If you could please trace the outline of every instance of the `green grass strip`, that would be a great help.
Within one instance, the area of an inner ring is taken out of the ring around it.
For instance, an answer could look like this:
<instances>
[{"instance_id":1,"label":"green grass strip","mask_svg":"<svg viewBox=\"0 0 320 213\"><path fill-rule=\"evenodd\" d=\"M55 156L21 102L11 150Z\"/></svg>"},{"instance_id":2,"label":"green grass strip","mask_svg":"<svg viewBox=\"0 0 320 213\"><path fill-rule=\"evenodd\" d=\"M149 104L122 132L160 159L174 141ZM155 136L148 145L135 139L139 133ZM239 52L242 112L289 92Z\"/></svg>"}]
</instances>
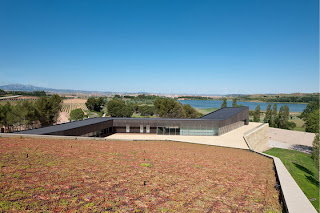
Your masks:
<instances>
[{"instance_id":1,"label":"green grass strip","mask_svg":"<svg viewBox=\"0 0 320 213\"><path fill-rule=\"evenodd\" d=\"M319 170L311 157L311 155L297 151L277 148L273 148L263 153L265 153L279 158L280 158L283 163L291 175L305 194L319 213Z\"/></svg>"}]
</instances>

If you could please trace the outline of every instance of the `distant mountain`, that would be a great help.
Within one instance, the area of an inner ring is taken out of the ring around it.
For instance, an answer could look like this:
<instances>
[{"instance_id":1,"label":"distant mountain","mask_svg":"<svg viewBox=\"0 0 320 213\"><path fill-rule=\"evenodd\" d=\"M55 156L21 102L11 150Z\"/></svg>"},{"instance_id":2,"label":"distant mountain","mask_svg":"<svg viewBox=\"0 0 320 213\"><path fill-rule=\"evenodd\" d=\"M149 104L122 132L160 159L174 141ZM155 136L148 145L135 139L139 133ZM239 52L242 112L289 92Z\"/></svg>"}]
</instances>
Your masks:
<instances>
[{"instance_id":1,"label":"distant mountain","mask_svg":"<svg viewBox=\"0 0 320 213\"><path fill-rule=\"evenodd\" d=\"M16 84L10 84L8 85L4 85L0 86L0 89L7 91L30 91L28 92L37 91L42 91L56 93L63 94L70 93L74 93L93 94L111 94L112 92L91 91L79 90L61 89L56 89L41 87L34 86L30 85Z\"/></svg>"},{"instance_id":2,"label":"distant mountain","mask_svg":"<svg viewBox=\"0 0 320 213\"><path fill-rule=\"evenodd\" d=\"M7 91L40 91L48 89L46 88L33 86L31 85L14 84L8 84L10 85L6 85L0 86L0 89Z\"/></svg>"}]
</instances>

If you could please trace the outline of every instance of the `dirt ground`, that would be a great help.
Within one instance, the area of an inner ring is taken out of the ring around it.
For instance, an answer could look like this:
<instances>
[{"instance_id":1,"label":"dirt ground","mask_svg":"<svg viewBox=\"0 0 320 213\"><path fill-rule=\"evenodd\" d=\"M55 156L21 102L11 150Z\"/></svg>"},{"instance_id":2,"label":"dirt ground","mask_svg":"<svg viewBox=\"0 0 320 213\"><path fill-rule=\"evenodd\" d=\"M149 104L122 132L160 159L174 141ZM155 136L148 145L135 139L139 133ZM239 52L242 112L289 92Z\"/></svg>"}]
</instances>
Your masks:
<instances>
[{"instance_id":1,"label":"dirt ground","mask_svg":"<svg viewBox=\"0 0 320 213\"><path fill-rule=\"evenodd\" d=\"M65 112L60 112L57 120L57 124L59 124L69 122L69 115L70 117L69 113Z\"/></svg>"}]
</instances>

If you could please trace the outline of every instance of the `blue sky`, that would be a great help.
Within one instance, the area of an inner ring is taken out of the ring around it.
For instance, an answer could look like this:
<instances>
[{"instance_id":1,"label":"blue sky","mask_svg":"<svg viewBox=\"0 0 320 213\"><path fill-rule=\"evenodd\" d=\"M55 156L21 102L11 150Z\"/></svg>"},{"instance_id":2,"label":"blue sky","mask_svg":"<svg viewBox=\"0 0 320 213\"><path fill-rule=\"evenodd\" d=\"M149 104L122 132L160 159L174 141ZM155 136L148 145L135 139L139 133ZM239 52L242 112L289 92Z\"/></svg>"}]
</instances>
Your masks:
<instances>
[{"instance_id":1,"label":"blue sky","mask_svg":"<svg viewBox=\"0 0 320 213\"><path fill-rule=\"evenodd\" d=\"M0 84L20 83L53 88L74 89L127 92L141 92L207 94L319 92L319 5L317 0L258 0L211 0L207 1L141 0L53 1L45 0L33 1L0 0Z\"/></svg>"}]
</instances>

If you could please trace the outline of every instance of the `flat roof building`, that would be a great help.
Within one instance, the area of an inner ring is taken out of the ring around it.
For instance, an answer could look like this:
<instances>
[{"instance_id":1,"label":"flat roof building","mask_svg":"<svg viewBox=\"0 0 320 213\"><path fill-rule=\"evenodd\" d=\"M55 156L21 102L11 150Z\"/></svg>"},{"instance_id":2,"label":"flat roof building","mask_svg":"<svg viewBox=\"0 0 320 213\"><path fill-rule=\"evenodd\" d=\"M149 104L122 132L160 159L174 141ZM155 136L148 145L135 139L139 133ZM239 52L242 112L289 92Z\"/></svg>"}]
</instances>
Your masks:
<instances>
[{"instance_id":1,"label":"flat roof building","mask_svg":"<svg viewBox=\"0 0 320 213\"><path fill-rule=\"evenodd\" d=\"M138 133L172 135L207 135L205 136L221 135L232 130L248 124L249 120L249 107L227 107L215 111L196 119L170 118L126 118L104 117L91 118L82 120L35 129L15 132L15 134L53 135L68 136L100 137L104 137L114 133Z\"/></svg>"}]
</instances>

